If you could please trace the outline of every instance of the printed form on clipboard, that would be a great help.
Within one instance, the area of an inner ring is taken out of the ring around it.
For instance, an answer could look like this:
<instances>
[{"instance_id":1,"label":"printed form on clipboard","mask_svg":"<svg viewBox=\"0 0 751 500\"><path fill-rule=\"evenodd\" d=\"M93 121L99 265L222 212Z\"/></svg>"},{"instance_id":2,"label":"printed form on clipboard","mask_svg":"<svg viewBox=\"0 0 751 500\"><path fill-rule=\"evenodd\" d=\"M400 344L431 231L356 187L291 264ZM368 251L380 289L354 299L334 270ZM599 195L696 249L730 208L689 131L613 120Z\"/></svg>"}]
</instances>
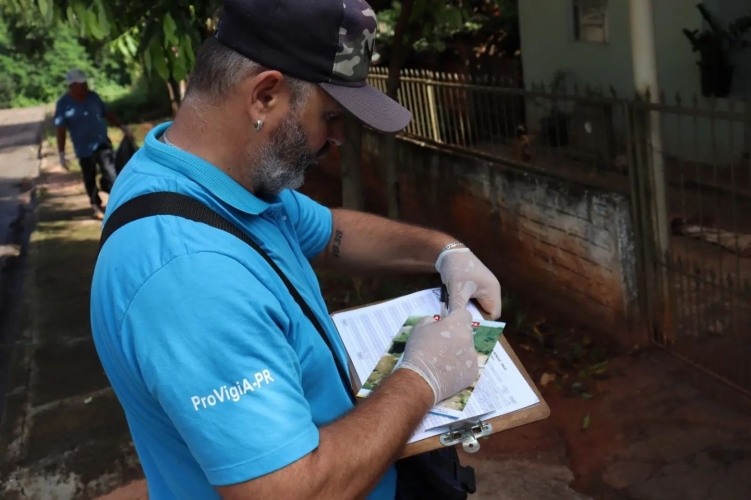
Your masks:
<instances>
[{"instance_id":1,"label":"printed form on clipboard","mask_svg":"<svg viewBox=\"0 0 751 500\"><path fill-rule=\"evenodd\" d=\"M490 337L495 336L492 349L486 346L480 349L488 354L477 360L484 364L475 386L433 408L422 421L408 442L413 443L448 431L450 425L479 417L485 420L508 414L537 404L539 399L497 339L502 333L504 323L486 322L475 306L471 303L468 307L476 322L473 326L477 337L478 329L482 329L482 342L487 344ZM440 289L429 289L382 303L333 314L332 318L338 330L356 372L357 378L368 392L368 381L379 365L394 363L399 360L383 360L394 348L394 339L406 333L414 323L417 316L441 315ZM359 397L367 396L367 392L360 392Z\"/></svg>"}]
</instances>

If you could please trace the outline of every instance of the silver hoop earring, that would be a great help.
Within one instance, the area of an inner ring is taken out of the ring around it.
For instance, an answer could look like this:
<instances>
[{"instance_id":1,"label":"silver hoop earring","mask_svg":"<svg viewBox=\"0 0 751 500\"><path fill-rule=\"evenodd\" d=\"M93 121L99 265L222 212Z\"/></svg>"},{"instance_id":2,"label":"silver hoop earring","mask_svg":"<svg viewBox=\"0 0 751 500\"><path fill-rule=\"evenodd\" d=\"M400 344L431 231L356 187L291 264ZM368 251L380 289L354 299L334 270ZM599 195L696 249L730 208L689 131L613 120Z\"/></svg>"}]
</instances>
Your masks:
<instances>
[{"instance_id":1,"label":"silver hoop earring","mask_svg":"<svg viewBox=\"0 0 751 500\"><path fill-rule=\"evenodd\" d=\"M263 125L263 121L261 120L257 120L254 126L254 130L259 131L260 131Z\"/></svg>"}]
</instances>

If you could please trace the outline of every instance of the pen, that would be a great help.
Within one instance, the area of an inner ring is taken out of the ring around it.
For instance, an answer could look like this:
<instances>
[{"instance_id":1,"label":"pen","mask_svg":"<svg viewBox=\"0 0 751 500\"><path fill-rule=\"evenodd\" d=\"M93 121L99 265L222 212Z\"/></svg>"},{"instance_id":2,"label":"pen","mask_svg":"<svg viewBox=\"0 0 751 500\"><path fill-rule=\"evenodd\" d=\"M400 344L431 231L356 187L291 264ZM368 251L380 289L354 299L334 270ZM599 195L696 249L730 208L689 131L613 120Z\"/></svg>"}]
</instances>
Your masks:
<instances>
[{"instance_id":1,"label":"pen","mask_svg":"<svg viewBox=\"0 0 751 500\"><path fill-rule=\"evenodd\" d=\"M448 314L448 310L449 296L447 288L445 284L442 284L440 292L441 312L441 318L444 319Z\"/></svg>"}]
</instances>

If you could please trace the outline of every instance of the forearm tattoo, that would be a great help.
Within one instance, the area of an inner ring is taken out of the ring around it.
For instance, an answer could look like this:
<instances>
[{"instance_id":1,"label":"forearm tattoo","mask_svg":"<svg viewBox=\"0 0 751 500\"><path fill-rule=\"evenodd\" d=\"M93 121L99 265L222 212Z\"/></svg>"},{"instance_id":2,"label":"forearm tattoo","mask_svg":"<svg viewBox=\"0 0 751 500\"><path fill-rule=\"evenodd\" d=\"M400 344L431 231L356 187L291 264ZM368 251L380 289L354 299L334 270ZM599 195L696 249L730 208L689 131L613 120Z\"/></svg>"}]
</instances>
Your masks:
<instances>
[{"instance_id":1,"label":"forearm tattoo","mask_svg":"<svg viewBox=\"0 0 751 500\"><path fill-rule=\"evenodd\" d=\"M340 257L340 247L343 236L343 232L339 230L335 230L335 236L333 245L332 249L332 253L334 257Z\"/></svg>"}]
</instances>

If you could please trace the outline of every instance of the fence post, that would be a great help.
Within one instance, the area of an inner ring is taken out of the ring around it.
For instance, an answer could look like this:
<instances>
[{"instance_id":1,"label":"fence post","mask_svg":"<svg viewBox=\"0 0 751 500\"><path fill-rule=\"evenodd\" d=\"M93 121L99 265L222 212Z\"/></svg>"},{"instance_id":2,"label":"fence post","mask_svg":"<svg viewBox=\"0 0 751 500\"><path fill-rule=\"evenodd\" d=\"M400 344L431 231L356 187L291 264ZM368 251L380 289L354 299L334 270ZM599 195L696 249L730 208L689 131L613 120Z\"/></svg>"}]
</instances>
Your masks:
<instances>
[{"instance_id":1,"label":"fence post","mask_svg":"<svg viewBox=\"0 0 751 500\"><path fill-rule=\"evenodd\" d=\"M744 152L747 157L751 163L751 99L747 99L744 104L745 104L745 118L744 123L745 137Z\"/></svg>"},{"instance_id":2,"label":"fence post","mask_svg":"<svg viewBox=\"0 0 751 500\"><path fill-rule=\"evenodd\" d=\"M433 81L433 74L432 72L426 75L427 78L425 82L426 84L429 110L432 134L433 141L440 143L441 141L440 135L438 127L436 105Z\"/></svg>"},{"instance_id":3,"label":"fence post","mask_svg":"<svg viewBox=\"0 0 751 500\"><path fill-rule=\"evenodd\" d=\"M661 343L668 344L672 335L671 295L669 260L669 238L667 204L662 151L657 146L653 138L662 131L653 129L660 126L659 117L653 116L659 112L652 109L649 93L645 97L637 96L632 106L634 151L632 168L634 176L633 184L636 189L633 196L636 223L640 229L642 255L644 264L641 270L644 274L643 285L640 291L645 297L642 303L646 308L646 315L651 335L657 333Z\"/></svg>"}]
</instances>

